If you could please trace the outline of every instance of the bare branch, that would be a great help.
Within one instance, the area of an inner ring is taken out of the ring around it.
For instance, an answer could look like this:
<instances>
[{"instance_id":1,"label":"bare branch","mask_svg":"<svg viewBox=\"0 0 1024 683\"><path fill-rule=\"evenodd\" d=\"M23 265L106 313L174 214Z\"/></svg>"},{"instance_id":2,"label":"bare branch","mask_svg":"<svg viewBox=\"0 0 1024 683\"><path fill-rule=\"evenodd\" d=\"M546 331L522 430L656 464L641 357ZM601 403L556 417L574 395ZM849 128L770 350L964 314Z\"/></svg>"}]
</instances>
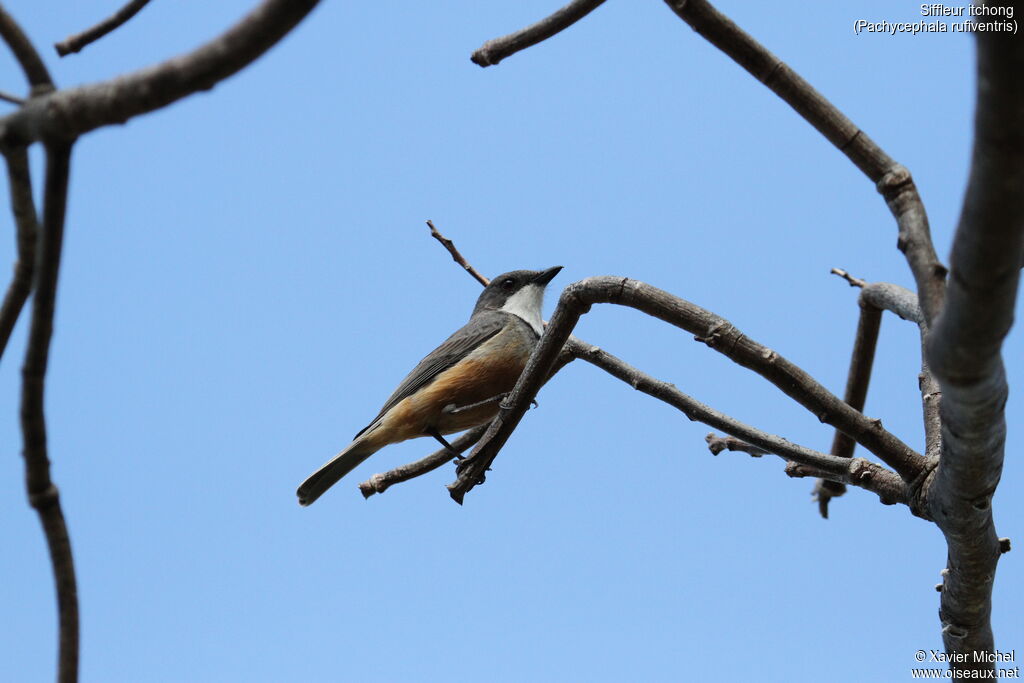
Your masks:
<instances>
[{"instance_id":1,"label":"bare branch","mask_svg":"<svg viewBox=\"0 0 1024 683\"><path fill-rule=\"evenodd\" d=\"M473 266L469 264L455 246L453 242L438 231L431 220L427 220L426 223L429 227L431 232L431 236L440 242L452 257L454 261L458 264L478 282L485 287L489 284L489 279L480 274Z\"/></svg>"},{"instance_id":2,"label":"bare branch","mask_svg":"<svg viewBox=\"0 0 1024 683\"><path fill-rule=\"evenodd\" d=\"M946 272L936 256L924 207L909 172L891 158L857 126L799 75L705 0L665 0L669 7L698 33L726 54L780 97L842 152L876 185L897 221L899 232L897 244L905 256L915 279L926 321L930 323L942 306Z\"/></svg>"},{"instance_id":3,"label":"bare branch","mask_svg":"<svg viewBox=\"0 0 1024 683\"><path fill-rule=\"evenodd\" d=\"M0 357L2 357L11 334L31 290L35 261L36 242L39 229L33 196L27 152L24 148L8 150L6 155L11 206L16 225L18 259L14 267L14 273L0 310Z\"/></svg>"},{"instance_id":4,"label":"bare branch","mask_svg":"<svg viewBox=\"0 0 1024 683\"><path fill-rule=\"evenodd\" d=\"M847 470L840 479L835 473L793 461L788 461L785 470L787 475L794 478L807 477L816 477L823 481L832 481L859 486L877 493L882 504L891 504L895 502L906 502L905 486L898 476L883 467L862 458L851 458L840 461L846 464ZM882 480L881 486L877 480Z\"/></svg>"},{"instance_id":5,"label":"bare branch","mask_svg":"<svg viewBox=\"0 0 1024 683\"><path fill-rule=\"evenodd\" d=\"M53 82L39 54L35 49L19 25L0 4L0 36L5 41L19 63L33 92L49 91L53 89Z\"/></svg>"},{"instance_id":6,"label":"bare branch","mask_svg":"<svg viewBox=\"0 0 1024 683\"><path fill-rule=\"evenodd\" d=\"M472 54L471 61L483 67L497 64L505 58L551 37L577 22L602 4L605 0L573 0L569 4L561 8L551 15L540 21L514 33L488 41Z\"/></svg>"},{"instance_id":7,"label":"bare branch","mask_svg":"<svg viewBox=\"0 0 1024 683\"><path fill-rule=\"evenodd\" d=\"M771 452L732 436L720 437L712 432L707 434L705 439L712 454L716 456L725 450L737 452L744 452L748 454L752 457L759 458Z\"/></svg>"},{"instance_id":8,"label":"bare branch","mask_svg":"<svg viewBox=\"0 0 1024 683\"><path fill-rule=\"evenodd\" d=\"M844 397L845 402L859 412L863 412L879 335L881 320L881 310L866 303L861 298L860 313L852 351ZM821 516L827 519L829 502L832 497L837 497L845 493L845 486L841 484L820 482L815 488L814 492ZM856 447L856 442L837 428L830 451L831 455L846 458L852 458Z\"/></svg>"},{"instance_id":9,"label":"bare branch","mask_svg":"<svg viewBox=\"0 0 1024 683\"><path fill-rule=\"evenodd\" d=\"M15 145L50 139L70 139L97 128L116 123L123 123L132 117L158 109L196 92L208 90L254 61L286 35L318 4L318 0L264 0L259 6L220 36L187 54L107 81L59 91L32 99L21 109L0 119L0 142Z\"/></svg>"},{"instance_id":10,"label":"bare branch","mask_svg":"<svg viewBox=\"0 0 1024 683\"><path fill-rule=\"evenodd\" d=\"M51 481L43 398L50 343L52 335L56 292L63 236L71 148L69 144L54 143L46 147L47 161L42 222L35 271L33 310L24 364L22 370L21 425L23 434L27 492L30 503L40 516L47 540L55 578L59 617L60 640L58 681L72 682L77 680L78 658L78 611L76 582L72 553L57 488Z\"/></svg>"},{"instance_id":11,"label":"bare branch","mask_svg":"<svg viewBox=\"0 0 1024 683\"><path fill-rule=\"evenodd\" d=\"M1012 35L978 33L977 38L977 98L972 163L965 200L952 248L950 281L946 304L927 341L927 357L942 389L942 455L928 493L928 504L948 543L948 571L942 592L940 612L945 648L951 652L990 651L995 647L990 621L992 589L1000 548L992 517L991 500L1001 476L1005 450L1007 387L1001 346L1013 322L1024 242L1024 91L1020 86L1020 75L1024 70L1024 42ZM956 668L979 668L978 664L952 665Z\"/></svg>"},{"instance_id":12,"label":"bare branch","mask_svg":"<svg viewBox=\"0 0 1024 683\"><path fill-rule=\"evenodd\" d=\"M712 433L706 437L711 451L717 454L722 447L746 452L759 458L760 454L771 453L789 461L802 463L828 474L830 479L851 484L876 493L886 505L906 501L903 483L898 475L878 465L871 465L852 470L849 462L792 443L785 439L750 426L712 408L678 390L674 385L654 378L598 347L583 343L573 337L566 344L566 348L577 357L605 371L630 385L635 389L675 407L692 421L698 421L726 432L736 438L716 439ZM870 470L870 475L861 476Z\"/></svg>"},{"instance_id":13,"label":"bare branch","mask_svg":"<svg viewBox=\"0 0 1024 683\"><path fill-rule=\"evenodd\" d=\"M741 365L762 375L823 421L846 432L896 470L905 481L913 481L924 467L924 460L905 444L882 427L880 421L869 419L834 396L805 372L775 352L747 337L723 318L650 285L627 278L606 276L590 278L570 285L563 292L549 324L508 400L509 408L503 408L464 465L458 481L448 487L456 502L476 485L514 429L582 314L594 303L614 303L632 307L697 335L697 339ZM752 438L747 441L765 447Z\"/></svg>"},{"instance_id":14,"label":"bare branch","mask_svg":"<svg viewBox=\"0 0 1024 683\"><path fill-rule=\"evenodd\" d=\"M863 412L870 380L881 323L881 310L869 305L862 304L849 368L844 400L847 404L859 412ZM847 435L837 430L830 453L839 457L852 457L857 443Z\"/></svg>"},{"instance_id":15,"label":"bare branch","mask_svg":"<svg viewBox=\"0 0 1024 683\"><path fill-rule=\"evenodd\" d=\"M447 448L442 448L415 462L398 467L384 473L375 474L366 481L359 484L359 488L365 498L385 492L392 485L403 482L430 472L454 460L451 453ZM486 430L487 425L483 424L471 429L461 435L451 443L452 447L460 453L475 444Z\"/></svg>"},{"instance_id":16,"label":"bare branch","mask_svg":"<svg viewBox=\"0 0 1024 683\"><path fill-rule=\"evenodd\" d=\"M78 52L85 47L113 31L125 23L146 6L150 0L131 0L111 16L105 19L89 29L69 37L54 46L59 56L63 57L69 54Z\"/></svg>"}]
</instances>

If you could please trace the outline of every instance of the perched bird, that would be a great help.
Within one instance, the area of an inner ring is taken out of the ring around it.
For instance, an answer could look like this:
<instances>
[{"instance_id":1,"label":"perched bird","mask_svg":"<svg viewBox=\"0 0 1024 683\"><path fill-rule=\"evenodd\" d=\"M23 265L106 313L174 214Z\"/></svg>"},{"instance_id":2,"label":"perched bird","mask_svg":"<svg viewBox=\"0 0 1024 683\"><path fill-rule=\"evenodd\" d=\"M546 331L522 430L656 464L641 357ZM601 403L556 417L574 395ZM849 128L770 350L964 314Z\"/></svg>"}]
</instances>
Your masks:
<instances>
[{"instance_id":1,"label":"perched bird","mask_svg":"<svg viewBox=\"0 0 1024 683\"><path fill-rule=\"evenodd\" d=\"M334 484L374 453L387 445L418 437L431 436L457 454L443 436L489 422L497 413L501 399L513 388L543 330L541 311L545 287L563 267L557 266L541 271L517 270L496 277L483 290L467 323L421 361L400 384L368 426L359 432L348 446L303 482L296 490L300 505L310 505Z\"/></svg>"}]
</instances>

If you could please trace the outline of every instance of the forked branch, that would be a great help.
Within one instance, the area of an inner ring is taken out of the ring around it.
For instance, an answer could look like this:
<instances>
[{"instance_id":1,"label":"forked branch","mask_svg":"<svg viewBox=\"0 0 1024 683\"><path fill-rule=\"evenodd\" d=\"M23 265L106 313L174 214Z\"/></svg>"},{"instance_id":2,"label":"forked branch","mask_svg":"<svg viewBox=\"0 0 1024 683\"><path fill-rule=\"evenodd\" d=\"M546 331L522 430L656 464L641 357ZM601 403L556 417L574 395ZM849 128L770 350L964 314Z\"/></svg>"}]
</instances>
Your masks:
<instances>
[{"instance_id":1,"label":"forked branch","mask_svg":"<svg viewBox=\"0 0 1024 683\"><path fill-rule=\"evenodd\" d=\"M390 486L424 475L452 461L453 457L450 451L446 448L442 448L419 460L396 468L386 472L373 475L367 480L359 484L359 488L365 498L384 493ZM451 442L452 447L460 453L474 445L484 433L487 425L485 424L470 429Z\"/></svg>"},{"instance_id":2,"label":"forked branch","mask_svg":"<svg viewBox=\"0 0 1024 683\"><path fill-rule=\"evenodd\" d=\"M254 61L286 35L318 4L318 0L264 0L260 5L221 35L189 53L110 80L63 90L31 99L25 106L0 120L0 143L14 145L52 139L70 139L100 127L126 121L132 117L158 109L194 93L209 89Z\"/></svg>"},{"instance_id":3,"label":"forked branch","mask_svg":"<svg viewBox=\"0 0 1024 683\"><path fill-rule=\"evenodd\" d=\"M595 303L614 303L632 307L695 334L696 338L738 363L762 375L823 421L844 431L893 468L907 482L914 480L924 467L923 458L882 427L880 421L869 419L829 392L805 372L775 352L745 336L727 321L706 310L647 284L626 278L606 276L591 278L571 285L564 290L550 322L509 400L510 408L501 411L469 458L457 481L448 487L452 495L458 502L476 485L521 418L529 401L535 396L540 384L581 316Z\"/></svg>"},{"instance_id":4,"label":"forked branch","mask_svg":"<svg viewBox=\"0 0 1024 683\"><path fill-rule=\"evenodd\" d=\"M687 395L671 384L654 378L598 347L587 345L570 336L564 348L582 360L588 362L630 385L635 389L675 407L692 421L698 421L721 430L735 438L723 440L708 435L708 444L713 453L721 452L719 446L743 451L755 456L772 453L790 462L802 463L832 481L851 484L878 494L882 503L889 504L907 501L903 482L897 474L883 467L862 460L854 465L849 459L834 457L793 443L781 437L759 430L714 409Z\"/></svg>"}]
</instances>

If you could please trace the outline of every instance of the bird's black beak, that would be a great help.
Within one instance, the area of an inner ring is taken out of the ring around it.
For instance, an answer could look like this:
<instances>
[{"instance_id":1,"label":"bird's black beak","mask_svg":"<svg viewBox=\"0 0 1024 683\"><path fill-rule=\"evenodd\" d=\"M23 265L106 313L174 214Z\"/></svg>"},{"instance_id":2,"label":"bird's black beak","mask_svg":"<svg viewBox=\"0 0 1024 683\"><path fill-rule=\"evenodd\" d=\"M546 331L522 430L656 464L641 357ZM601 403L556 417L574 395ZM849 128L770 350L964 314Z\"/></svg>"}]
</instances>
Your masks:
<instances>
[{"instance_id":1,"label":"bird's black beak","mask_svg":"<svg viewBox=\"0 0 1024 683\"><path fill-rule=\"evenodd\" d=\"M534 278L534 283L545 286L562 270L563 266L556 266L540 272Z\"/></svg>"}]
</instances>

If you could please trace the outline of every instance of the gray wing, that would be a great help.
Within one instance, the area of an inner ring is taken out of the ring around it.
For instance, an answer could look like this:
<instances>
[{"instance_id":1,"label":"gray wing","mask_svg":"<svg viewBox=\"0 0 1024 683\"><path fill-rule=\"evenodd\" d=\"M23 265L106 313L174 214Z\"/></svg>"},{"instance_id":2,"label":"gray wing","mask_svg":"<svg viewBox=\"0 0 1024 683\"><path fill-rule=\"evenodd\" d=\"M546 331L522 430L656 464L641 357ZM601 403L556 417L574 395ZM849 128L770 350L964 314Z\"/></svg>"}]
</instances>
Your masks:
<instances>
[{"instance_id":1,"label":"gray wing","mask_svg":"<svg viewBox=\"0 0 1024 683\"><path fill-rule=\"evenodd\" d=\"M353 438L357 438L374 424L395 405L429 383L441 373L467 356L482 343L499 333L507 322L507 313L496 311L488 311L477 315L428 355L411 371L387 400L376 417Z\"/></svg>"}]
</instances>

